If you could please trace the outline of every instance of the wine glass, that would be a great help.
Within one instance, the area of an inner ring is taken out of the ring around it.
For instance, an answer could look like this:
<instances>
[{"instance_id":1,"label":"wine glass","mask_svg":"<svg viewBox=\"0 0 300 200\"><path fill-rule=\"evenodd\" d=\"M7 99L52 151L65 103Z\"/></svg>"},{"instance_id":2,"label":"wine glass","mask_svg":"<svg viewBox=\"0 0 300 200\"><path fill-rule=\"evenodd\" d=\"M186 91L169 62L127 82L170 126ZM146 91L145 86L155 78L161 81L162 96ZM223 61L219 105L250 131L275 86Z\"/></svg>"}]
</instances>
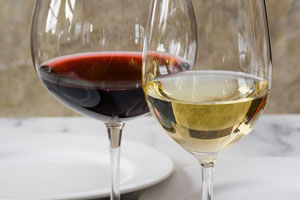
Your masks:
<instances>
[{"instance_id":1,"label":"wine glass","mask_svg":"<svg viewBox=\"0 0 300 200\"><path fill-rule=\"evenodd\" d=\"M32 23L31 47L34 66L40 80L51 94L65 105L82 114L96 119L105 122L107 128L110 141L111 171L111 200L120 200L119 179L120 148L122 131L126 121L149 112L145 99L141 84L142 66L142 54L144 38L144 25L147 20L149 7L147 1L137 0L36 0Z\"/></svg>"},{"instance_id":2,"label":"wine glass","mask_svg":"<svg viewBox=\"0 0 300 200\"><path fill-rule=\"evenodd\" d=\"M152 0L151 17L149 21L144 48L143 79L143 86L151 112L167 133L180 145L195 156L202 167L202 200L211 200L213 189L213 168L218 154L250 132L255 122L260 116L266 105L271 86L271 72L272 68L270 43L265 0L194 0Z\"/></svg>"}]
</instances>

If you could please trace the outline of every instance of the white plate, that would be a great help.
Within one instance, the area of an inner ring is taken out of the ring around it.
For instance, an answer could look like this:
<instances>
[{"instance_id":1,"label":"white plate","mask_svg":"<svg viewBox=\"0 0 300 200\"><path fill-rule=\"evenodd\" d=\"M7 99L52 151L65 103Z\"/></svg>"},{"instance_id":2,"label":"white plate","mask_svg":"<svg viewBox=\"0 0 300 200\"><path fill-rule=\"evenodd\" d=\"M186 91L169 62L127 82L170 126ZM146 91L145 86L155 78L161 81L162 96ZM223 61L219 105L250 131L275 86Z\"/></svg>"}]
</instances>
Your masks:
<instances>
[{"instance_id":1,"label":"white plate","mask_svg":"<svg viewBox=\"0 0 300 200\"><path fill-rule=\"evenodd\" d=\"M0 199L28 199L32 200L36 199L40 200L45 199L79 199L109 196L109 166L108 143L107 138L96 136L88 136L49 133L45 134L0 134ZM173 162L165 155L148 146L128 141L123 141L122 145L121 168L121 189L122 193L130 192L142 189L153 185L167 178L173 172Z\"/></svg>"}]
</instances>

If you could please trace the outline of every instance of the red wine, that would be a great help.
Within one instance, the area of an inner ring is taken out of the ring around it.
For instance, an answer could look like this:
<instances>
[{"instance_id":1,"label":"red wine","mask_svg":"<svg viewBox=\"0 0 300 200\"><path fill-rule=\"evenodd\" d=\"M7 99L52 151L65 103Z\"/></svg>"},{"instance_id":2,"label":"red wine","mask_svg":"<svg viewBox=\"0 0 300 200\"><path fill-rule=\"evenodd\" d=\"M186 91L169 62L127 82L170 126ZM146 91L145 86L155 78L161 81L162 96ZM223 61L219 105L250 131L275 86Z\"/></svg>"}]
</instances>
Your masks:
<instances>
[{"instance_id":1,"label":"red wine","mask_svg":"<svg viewBox=\"0 0 300 200\"><path fill-rule=\"evenodd\" d=\"M142 68L142 55L139 53L118 52L120 53L91 53L77 54L56 58L41 65L38 69L38 73L42 81L51 94L68 106L82 114L105 121L108 121L115 117L122 119L134 117L141 115L149 111L145 100L141 82Z\"/></svg>"}]
</instances>

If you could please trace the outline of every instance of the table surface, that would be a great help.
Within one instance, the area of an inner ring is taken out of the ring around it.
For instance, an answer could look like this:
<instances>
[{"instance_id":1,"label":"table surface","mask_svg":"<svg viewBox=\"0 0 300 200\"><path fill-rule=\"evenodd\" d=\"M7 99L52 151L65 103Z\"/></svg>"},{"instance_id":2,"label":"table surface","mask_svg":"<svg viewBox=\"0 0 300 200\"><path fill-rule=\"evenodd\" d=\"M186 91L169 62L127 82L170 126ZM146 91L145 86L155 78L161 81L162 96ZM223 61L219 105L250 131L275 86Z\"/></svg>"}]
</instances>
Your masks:
<instances>
[{"instance_id":1,"label":"table surface","mask_svg":"<svg viewBox=\"0 0 300 200\"><path fill-rule=\"evenodd\" d=\"M295 200L300 198L300 175L299 171L300 163L300 115L264 115L257 123L253 131L246 137L221 154L216 164L215 175L215 188L214 195L216 200L229 199L233 200L242 199L269 199L275 200L284 199ZM147 116L136 119L127 123L124 130L123 139L130 140L151 146L168 155L173 161L175 165L175 170L171 177L159 184L141 191L123 195L122 200L169 200L200 199L201 187L201 179L200 168L197 162L190 154L186 152L167 136L155 120L151 117ZM0 138L2 133L20 133L24 134L29 133L50 134L54 132L64 134L93 134L106 136L106 130L103 124L91 119L80 117L73 118L44 118L0 119Z\"/></svg>"}]
</instances>

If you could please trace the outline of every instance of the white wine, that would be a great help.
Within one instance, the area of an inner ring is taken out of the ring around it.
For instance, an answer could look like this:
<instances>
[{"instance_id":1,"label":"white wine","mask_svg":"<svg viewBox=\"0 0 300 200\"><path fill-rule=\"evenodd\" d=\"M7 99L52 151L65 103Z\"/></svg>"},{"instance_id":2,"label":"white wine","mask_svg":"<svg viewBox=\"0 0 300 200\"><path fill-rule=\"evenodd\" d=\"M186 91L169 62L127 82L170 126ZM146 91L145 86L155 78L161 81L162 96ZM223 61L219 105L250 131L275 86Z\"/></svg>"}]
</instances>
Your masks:
<instances>
[{"instance_id":1,"label":"white wine","mask_svg":"<svg viewBox=\"0 0 300 200\"><path fill-rule=\"evenodd\" d=\"M221 151L251 131L253 124L265 107L269 92L269 87L268 82L253 75L238 72L220 71L187 71L177 73L173 75L162 76L149 82L144 85L144 89L147 95L147 99L150 109L162 126L174 140L190 152L213 153Z\"/></svg>"}]
</instances>

